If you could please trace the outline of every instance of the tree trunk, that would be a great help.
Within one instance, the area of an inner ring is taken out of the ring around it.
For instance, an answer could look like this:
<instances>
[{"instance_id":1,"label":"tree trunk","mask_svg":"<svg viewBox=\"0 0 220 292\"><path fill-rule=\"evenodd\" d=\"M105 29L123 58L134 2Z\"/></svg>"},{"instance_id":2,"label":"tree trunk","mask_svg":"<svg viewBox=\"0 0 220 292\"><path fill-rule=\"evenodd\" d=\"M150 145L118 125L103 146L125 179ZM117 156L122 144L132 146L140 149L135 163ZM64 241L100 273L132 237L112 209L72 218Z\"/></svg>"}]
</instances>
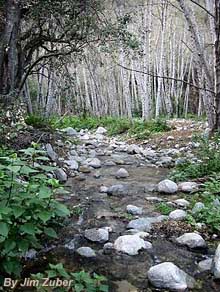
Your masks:
<instances>
[{"instance_id":1,"label":"tree trunk","mask_svg":"<svg viewBox=\"0 0 220 292\"><path fill-rule=\"evenodd\" d=\"M21 69L22 71L23 66L21 66L21 53L19 47L20 24L21 18L20 0L7 0L5 4L5 24L3 29L0 33L0 96L4 104L8 104L16 97L17 91L18 86L21 79L22 74Z\"/></svg>"},{"instance_id":2,"label":"tree trunk","mask_svg":"<svg viewBox=\"0 0 220 292\"><path fill-rule=\"evenodd\" d=\"M218 129L216 130L220 131L220 0L215 0L215 30L216 34L215 49L215 68L216 88L216 96L215 100L216 104L216 123L214 129Z\"/></svg>"}]
</instances>

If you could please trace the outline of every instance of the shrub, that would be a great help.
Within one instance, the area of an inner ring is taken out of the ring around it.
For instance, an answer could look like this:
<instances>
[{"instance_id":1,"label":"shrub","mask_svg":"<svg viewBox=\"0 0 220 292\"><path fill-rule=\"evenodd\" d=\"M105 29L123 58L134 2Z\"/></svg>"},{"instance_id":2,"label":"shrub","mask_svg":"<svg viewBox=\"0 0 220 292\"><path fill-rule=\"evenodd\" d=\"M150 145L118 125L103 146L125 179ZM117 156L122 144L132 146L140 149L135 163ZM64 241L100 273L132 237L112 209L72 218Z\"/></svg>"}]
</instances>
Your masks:
<instances>
[{"instance_id":1,"label":"shrub","mask_svg":"<svg viewBox=\"0 0 220 292\"><path fill-rule=\"evenodd\" d=\"M161 214L166 215L170 215L168 214L174 210L174 208L166 203L162 202L158 204L157 203L156 210L159 211Z\"/></svg>"},{"instance_id":2,"label":"shrub","mask_svg":"<svg viewBox=\"0 0 220 292\"><path fill-rule=\"evenodd\" d=\"M42 286L44 280L43 279L47 278L51 280L54 279L71 280L70 284L73 289L73 291L78 292L107 292L109 291L108 286L104 283L106 282L106 278L95 273L91 275L88 273L84 271L78 272L73 273L66 270L60 262L59 264L53 265L54 264L49 264L49 269L44 272L45 273L32 274L32 279L38 280L40 284L39 286L38 284L37 290L41 292L47 291L51 291L50 288L44 287ZM66 287L61 287L56 289L57 292L66 292L68 288Z\"/></svg>"},{"instance_id":3,"label":"shrub","mask_svg":"<svg viewBox=\"0 0 220 292\"><path fill-rule=\"evenodd\" d=\"M60 188L59 182L54 179L48 179L45 172L54 170L54 167L46 166L40 163L48 160L44 151L38 149L38 145L34 144L34 146L21 151L22 154L20 158L16 153L2 149L0 152L0 255L1 261L0 272L8 274L12 274L19 276L22 269L21 258L31 247L37 249L41 247L41 240L47 238L56 238L57 236L54 228L61 218L69 215L69 211L66 206L55 200L55 190Z\"/></svg>"}]
</instances>

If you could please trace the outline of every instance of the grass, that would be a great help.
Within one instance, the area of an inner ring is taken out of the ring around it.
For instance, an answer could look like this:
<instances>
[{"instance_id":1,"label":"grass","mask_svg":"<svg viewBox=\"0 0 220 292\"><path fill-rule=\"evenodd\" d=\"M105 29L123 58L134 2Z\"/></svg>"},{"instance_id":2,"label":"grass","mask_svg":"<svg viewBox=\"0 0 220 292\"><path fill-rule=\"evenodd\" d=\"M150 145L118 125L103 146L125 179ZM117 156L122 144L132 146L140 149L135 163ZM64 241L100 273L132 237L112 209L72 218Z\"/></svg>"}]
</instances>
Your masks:
<instances>
[{"instance_id":1,"label":"grass","mask_svg":"<svg viewBox=\"0 0 220 292\"><path fill-rule=\"evenodd\" d=\"M167 203L162 202L156 205L156 210L158 211L163 215L169 215L169 213L173 211L174 209L175 211L175 208L167 204Z\"/></svg>"},{"instance_id":2,"label":"grass","mask_svg":"<svg viewBox=\"0 0 220 292\"><path fill-rule=\"evenodd\" d=\"M144 139L148 137L153 133L169 131L170 129L165 120L161 119L148 121L143 121L139 119L130 120L126 118L106 117L100 117L102 118L94 117L81 117L75 116L53 117L48 119L34 115L28 116L25 120L27 124L32 126L36 128L41 128L62 129L67 127L71 127L79 131L82 129L94 130L100 126L104 127L108 130L108 135L111 136L122 134L138 139Z\"/></svg>"}]
</instances>

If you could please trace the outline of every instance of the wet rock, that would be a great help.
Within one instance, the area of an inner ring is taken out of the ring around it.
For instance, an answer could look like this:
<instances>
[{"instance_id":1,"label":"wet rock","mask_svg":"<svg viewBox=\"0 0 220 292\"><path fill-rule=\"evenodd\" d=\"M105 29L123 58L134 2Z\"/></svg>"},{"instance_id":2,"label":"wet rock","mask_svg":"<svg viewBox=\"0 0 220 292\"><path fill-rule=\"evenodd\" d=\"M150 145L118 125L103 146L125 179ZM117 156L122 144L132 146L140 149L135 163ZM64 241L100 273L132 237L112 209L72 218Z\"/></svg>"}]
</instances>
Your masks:
<instances>
[{"instance_id":1,"label":"wet rock","mask_svg":"<svg viewBox=\"0 0 220 292\"><path fill-rule=\"evenodd\" d=\"M119 184L118 185L114 185L108 188L107 193L110 195L116 196L121 195L126 195L128 194L128 190L126 186Z\"/></svg>"},{"instance_id":2,"label":"wet rock","mask_svg":"<svg viewBox=\"0 0 220 292\"><path fill-rule=\"evenodd\" d=\"M55 170L54 173L57 179L61 182L66 182L67 180L67 175L63 169L61 168L59 168Z\"/></svg>"},{"instance_id":3,"label":"wet rock","mask_svg":"<svg viewBox=\"0 0 220 292\"><path fill-rule=\"evenodd\" d=\"M107 131L103 126L102 128L101 126L97 128L96 133L97 134L102 134L102 135L107 133Z\"/></svg>"},{"instance_id":4,"label":"wet rock","mask_svg":"<svg viewBox=\"0 0 220 292\"><path fill-rule=\"evenodd\" d=\"M213 262L213 268L212 268L215 279L220 279L220 244L219 244L216 250Z\"/></svg>"},{"instance_id":5,"label":"wet rock","mask_svg":"<svg viewBox=\"0 0 220 292\"><path fill-rule=\"evenodd\" d=\"M114 166L117 164L115 162L110 160L106 160L104 163L105 166Z\"/></svg>"},{"instance_id":6,"label":"wet rock","mask_svg":"<svg viewBox=\"0 0 220 292\"><path fill-rule=\"evenodd\" d=\"M204 239L199 234L195 233L186 233L176 239L179 244L188 246L190 248L204 248L206 247L206 243Z\"/></svg>"},{"instance_id":7,"label":"wet rock","mask_svg":"<svg viewBox=\"0 0 220 292\"><path fill-rule=\"evenodd\" d=\"M88 258L95 257L96 255L95 251L91 248L89 247L81 247L76 250L76 251L80 256Z\"/></svg>"},{"instance_id":8,"label":"wet rock","mask_svg":"<svg viewBox=\"0 0 220 292\"><path fill-rule=\"evenodd\" d=\"M172 211L169 215L169 219L172 220L178 220L176 221L182 220L186 218L187 214L184 210L179 209Z\"/></svg>"},{"instance_id":9,"label":"wet rock","mask_svg":"<svg viewBox=\"0 0 220 292\"><path fill-rule=\"evenodd\" d=\"M208 259L203 260L198 263L198 268L200 272L208 271L211 270L212 266L212 262L213 262L212 258L208 258Z\"/></svg>"},{"instance_id":10,"label":"wet rock","mask_svg":"<svg viewBox=\"0 0 220 292\"><path fill-rule=\"evenodd\" d=\"M197 202L194 206L192 210L193 215L194 214L200 211L204 208L205 208L205 205L201 202Z\"/></svg>"},{"instance_id":11,"label":"wet rock","mask_svg":"<svg viewBox=\"0 0 220 292\"><path fill-rule=\"evenodd\" d=\"M121 236L115 240L114 245L115 250L131 255L137 255L140 250L142 249L146 249L146 245L144 240L142 239L137 235L123 235L125 236Z\"/></svg>"},{"instance_id":12,"label":"wet rock","mask_svg":"<svg viewBox=\"0 0 220 292\"><path fill-rule=\"evenodd\" d=\"M47 143L45 147L46 147L47 154L49 158L53 161L56 161L58 159L58 155L57 154L53 149L51 145L52 144Z\"/></svg>"},{"instance_id":13,"label":"wet rock","mask_svg":"<svg viewBox=\"0 0 220 292\"><path fill-rule=\"evenodd\" d=\"M104 228L95 229L97 228L91 228L93 229L89 229L85 230L84 235L87 239L93 242L103 243L109 240L109 234L108 230L107 230Z\"/></svg>"},{"instance_id":14,"label":"wet rock","mask_svg":"<svg viewBox=\"0 0 220 292\"><path fill-rule=\"evenodd\" d=\"M142 209L143 208L132 205L128 205L126 208L126 209L129 214L136 215L141 215L142 213Z\"/></svg>"},{"instance_id":15,"label":"wet rock","mask_svg":"<svg viewBox=\"0 0 220 292\"><path fill-rule=\"evenodd\" d=\"M174 201L175 204L181 207L188 207L190 205L189 201L188 201L184 199L178 199Z\"/></svg>"},{"instance_id":16,"label":"wet rock","mask_svg":"<svg viewBox=\"0 0 220 292\"><path fill-rule=\"evenodd\" d=\"M78 134L76 130L71 127L68 127L61 130L67 134L65 135L72 136L76 136Z\"/></svg>"},{"instance_id":17,"label":"wet rock","mask_svg":"<svg viewBox=\"0 0 220 292\"><path fill-rule=\"evenodd\" d=\"M154 266L149 269L148 274L148 278L152 285L158 288L165 289L169 289L172 291L184 291L188 288L193 288L195 280L188 275L182 270L177 267L177 266L170 262L165 262Z\"/></svg>"},{"instance_id":18,"label":"wet rock","mask_svg":"<svg viewBox=\"0 0 220 292\"><path fill-rule=\"evenodd\" d=\"M193 191L198 190L198 184L195 182L183 182L178 185L178 190L184 192L189 193Z\"/></svg>"},{"instance_id":19,"label":"wet rock","mask_svg":"<svg viewBox=\"0 0 220 292\"><path fill-rule=\"evenodd\" d=\"M178 188L177 184L174 182L170 180L166 179L162 181L158 184L158 191L162 193L172 194L177 192Z\"/></svg>"},{"instance_id":20,"label":"wet rock","mask_svg":"<svg viewBox=\"0 0 220 292\"><path fill-rule=\"evenodd\" d=\"M152 223L158 223L163 221L167 219L167 216L160 215L162 216L154 217L149 217L141 218L130 221L127 227L129 229L136 229L140 231L146 231L148 232L152 229L151 228Z\"/></svg>"},{"instance_id":21,"label":"wet rock","mask_svg":"<svg viewBox=\"0 0 220 292\"><path fill-rule=\"evenodd\" d=\"M129 177L129 174L127 170L123 168L121 168L116 172L116 176L115 174L116 178L120 179L121 178L125 178Z\"/></svg>"},{"instance_id":22,"label":"wet rock","mask_svg":"<svg viewBox=\"0 0 220 292\"><path fill-rule=\"evenodd\" d=\"M86 160L85 163L89 166L93 167L94 168L100 168L101 166L101 161L97 158L90 158Z\"/></svg>"}]
</instances>

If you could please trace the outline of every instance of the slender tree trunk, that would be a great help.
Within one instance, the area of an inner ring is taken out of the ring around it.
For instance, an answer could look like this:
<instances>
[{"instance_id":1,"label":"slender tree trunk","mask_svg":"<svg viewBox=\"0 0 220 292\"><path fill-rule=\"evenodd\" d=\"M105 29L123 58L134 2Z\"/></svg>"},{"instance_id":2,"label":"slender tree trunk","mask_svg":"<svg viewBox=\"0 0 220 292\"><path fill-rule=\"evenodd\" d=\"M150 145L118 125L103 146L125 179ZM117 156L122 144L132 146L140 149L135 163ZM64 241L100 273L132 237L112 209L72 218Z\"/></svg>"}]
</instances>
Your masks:
<instances>
[{"instance_id":1,"label":"slender tree trunk","mask_svg":"<svg viewBox=\"0 0 220 292\"><path fill-rule=\"evenodd\" d=\"M4 104L10 103L17 94L18 85L21 79L22 73L21 71L23 67L21 64L21 60L19 46L20 22L21 21L20 0L6 0L5 3L5 24L3 29L0 33L0 96Z\"/></svg>"}]
</instances>

